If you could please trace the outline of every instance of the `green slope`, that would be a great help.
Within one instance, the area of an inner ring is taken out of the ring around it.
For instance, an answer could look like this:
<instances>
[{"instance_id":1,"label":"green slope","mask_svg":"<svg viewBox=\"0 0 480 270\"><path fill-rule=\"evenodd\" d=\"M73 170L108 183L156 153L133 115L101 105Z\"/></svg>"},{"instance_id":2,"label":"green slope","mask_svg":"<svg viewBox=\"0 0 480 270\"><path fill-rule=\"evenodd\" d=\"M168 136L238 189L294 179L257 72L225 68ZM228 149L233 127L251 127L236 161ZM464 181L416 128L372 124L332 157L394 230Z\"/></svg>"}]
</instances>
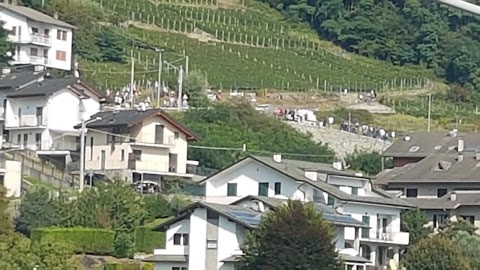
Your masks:
<instances>
[{"instance_id":1,"label":"green slope","mask_svg":"<svg viewBox=\"0 0 480 270\"><path fill-rule=\"evenodd\" d=\"M125 37L134 38L148 44L165 49L164 58L171 63L179 59L178 54L189 56L189 70L199 70L206 75L210 84L217 88L270 88L286 90L338 90L343 88L356 89L377 89L382 90L394 88L414 89L423 88L428 78L435 78L431 72L420 68L410 68L394 66L390 64L344 53L327 42L320 41L307 25L287 23L274 10L256 3L245 6L231 2L199 1L159 2L143 0L130 1L122 0L95 0L105 9L114 13L122 20L136 24L127 29L119 28L115 30ZM129 64L117 65L83 62L81 66L84 70L82 75L99 86L103 87L120 86L129 82ZM137 80L156 79L157 52L133 48L131 52L136 59ZM193 31L199 29L211 35L207 43L191 36ZM174 70L164 77L174 82Z\"/></svg>"}]
</instances>

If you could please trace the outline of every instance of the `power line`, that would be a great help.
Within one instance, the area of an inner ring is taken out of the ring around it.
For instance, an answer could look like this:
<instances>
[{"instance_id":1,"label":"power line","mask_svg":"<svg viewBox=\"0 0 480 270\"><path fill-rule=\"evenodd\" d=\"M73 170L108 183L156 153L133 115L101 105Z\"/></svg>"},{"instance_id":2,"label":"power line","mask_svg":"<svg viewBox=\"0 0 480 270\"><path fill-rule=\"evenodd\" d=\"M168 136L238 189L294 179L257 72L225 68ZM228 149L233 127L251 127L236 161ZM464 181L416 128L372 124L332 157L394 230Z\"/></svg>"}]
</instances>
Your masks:
<instances>
[{"instance_id":1,"label":"power line","mask_svg":"<svg viewBox=\"0 0 480 270\"><path fill-rule=\"evenodd\" d=\"M102 71L92 70L79 68L76 70L88 72L93 72L101 74L131 74L131 72L126 72L124 71L120 72L106 71ZM155 69L156 70L151 69L153 70L139 71L134 72L134 74L141 74L157 72L159 70Z\"/></svg>"},{"instance_id":2,"label":"power line","mask_svg":"<svg viewBox=\"0 0 480 270\"><path fill-rule=\"evenodd\" d=\"M247 149L246 145L244 143L244 147L238 148L231 147L207 146L202 146L188 145L188 148L202 149L209 150L232 151L247 152L252 153L269 154L273 155L274 154L279 154L287 156L304 157L335 157L335 155L330 155L310 154L288 153L282 153L270 151L260 150L251 150ZM89 130L104 134L122 138L127 139L131 139L131 137L129 136L122 135L101 130L90 128L86 128ZM136 140L136 142L144 144L154 146L158 144L149 142L145 142Z\"/></svg>"}]
</instances>

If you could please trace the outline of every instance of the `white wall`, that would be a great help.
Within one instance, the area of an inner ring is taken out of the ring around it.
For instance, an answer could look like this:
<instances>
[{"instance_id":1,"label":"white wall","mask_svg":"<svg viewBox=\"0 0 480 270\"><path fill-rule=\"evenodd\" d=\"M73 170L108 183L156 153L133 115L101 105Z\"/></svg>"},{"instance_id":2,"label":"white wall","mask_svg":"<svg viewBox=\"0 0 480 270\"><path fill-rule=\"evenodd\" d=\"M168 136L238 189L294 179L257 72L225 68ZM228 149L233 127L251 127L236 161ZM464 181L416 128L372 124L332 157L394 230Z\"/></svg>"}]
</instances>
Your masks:
<instances>
[{"instance_id":1,"label":"white wall","mask_svg":"<svg viewBox=\"0 0 480 270\"><path fill-rule=\"evenodd\" d=\"M7 160L5 161L4 184L5 189L6 187L7 193L7 197L20 197L21 195L22 168L21 163L22 162L16 161Z\"/></svg>"},{"instance_id":2,"label":"white wall","mask_svg":"<svg viewBox=\"0 0 480 270\"><path fill-rule=\"evenodd\" d=\"M274 189L275 182L281 182L281 194L287 198L292 198L295 196L304 197L303 193L297 191L299 184L287 177L274 171L270 168L253 160L245 160L243 166L237 167L229 173L221 173L208 180L205 184L206 186L206 197L214 197L227 196L227 189L228 183L237 183L237 197L242 197L250 195L258 195L259 182L268 182L269 184L268 196L271 197L275 196Z\"/></svg>"},{"instance_id":3,"label":"white wall","mask_svg":"<svg viewBox=\"0 0 480 270\"><path fill-rule=\"evenodd\" d=\"M390 228L391 232L400 232L400 213L401 209L397 208L389 207L383 207L379 205L371 205L351 203L347 203L344 207L344 213L349 214L354 218L362 222L362 218L364 215L370 217L370 226L372 231L378 231L377 224L377 214L383 215L387 215L392 216L392 220Z\"/></svg>"},{"instance_id":4,"label":"white wall","mask_svg":"<svg viewBox=\"0 0 480 270\"><path fill-rule=\"evenodd\" d=\"M218 244L217 248L218 252L217 260L217 269L228 267L221 261L232 256L232 255L241 254L240 248L240 244L243 243L245 235L245 230L242 226L238 226L235 222L230 221L226 218L221 215L219 219L218 236Z\"/></svg>"},{"instance_id":5,"label":"white wall","mask_svg":"<svg viewBox=\"0 0 480 270\"><path fill-rule=\"evenodd\" d=\"M206 266L205 262L206 258L207 234L207 209L198 208L191 214L190 218L189 259L188 268L198 270L205 270Z\"/></svg>"},{"instance_id":6,"label":"white wall","mask_svg":"<svg viewBox=\"0 0 480 270\"><path fill-rule=\"evenodd\" d=\"M0 20L5 22L4 28L12 31L12 27L17 27L17 32L20 27L20 33L15 36L11 35L8 37L13 41L22 41L22 44L16 44L20 50L20 55L14 57L18 60L22 60L20 62L33 64L38 62L30 61L30 48L33 47L38 48L38 54L40 58L44 56L43 50L48 49L48 55L46 63L48 67L65 70L71 70L72 62L72 46L73 34L72 29L69 29L57 26L29 20L22 16L4 9L0 8ZM32 32L31 27L39 28L39 35L43 35L45 29L49 29L50 45L44 46L34 45L28 42L31 38ZM57 30L62 30L67 31L67 41L57 39ZM56 51L62 51L66 52L66 57L65 61L59 60L56 59ZM13 53L18 52L15 48ZM24 62L23 60L27 60L31 62Z\"/></svg>"},{"instance_id":7,"label":"white wall","mask_svg":"<svg viewBox=\"0 0 480 270\"><path fill-rule=\"evenodd\" d=\"M9 98L7 102L6 114L5 125L7 127L19 127L20 123L19 120L20 118L18 114L20 108L21 109L22 117L22 121L25 123L32 124L36 123L36 107L43 107L43 123L48 125L48 110L47 101L45 98L37 97L33 97L31 98Z\"/></svg>"},{"instance_id":8,"label":"white wall","mask_svg":"<svg viewBox=\"0 0 480 270\"><path fill-rule=\"evenodd\" d=\"M73 132L78 131L73 127L81 121L80 116L80 100L77 95L69 90L65 89L55 93L49 98L48 103L48 128L58 130L69 131ZM96 112L100 109L98 108Z\"/></svg>"}]
</instances>

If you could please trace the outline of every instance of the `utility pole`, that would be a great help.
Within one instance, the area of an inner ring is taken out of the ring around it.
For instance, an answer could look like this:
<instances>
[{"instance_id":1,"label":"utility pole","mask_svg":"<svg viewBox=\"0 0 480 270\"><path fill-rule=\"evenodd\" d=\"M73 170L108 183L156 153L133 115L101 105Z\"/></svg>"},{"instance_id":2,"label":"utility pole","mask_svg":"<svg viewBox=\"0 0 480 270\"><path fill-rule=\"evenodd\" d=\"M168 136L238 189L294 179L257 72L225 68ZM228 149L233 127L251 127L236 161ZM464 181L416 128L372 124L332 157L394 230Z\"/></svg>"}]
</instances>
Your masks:
<instances>
[{"instance_id":1,"label":"utility pole","mask_svg":"<svg viewBox=\"0 0 480 270\"><path fill-rule=\"evenodd\" d=\"M431 128L431 116L432 98L432 94L429 94L428 107L428 121L427 132L430 132Z\"/></svg>"},{"instance_id":2,"label":"utility pole","mask_svg":"<svg viewBox=\"0 0 480 270\"><path fill-rule=\"evenodd\" d=\"M349 124L348 127L348 131L351 132L351 124L352 126L351 117L351 112L349 109L348 116L349 119L348 124Z\"/></svg>"},{"instance_id":3,"label":"utility pole","mask_svg":"<svg viewBox=\"0 0 480 270\"><path fill-rule=\"evenodd\" d=\"M185 68L185 75L188 76L189 72L189 57L187 54L186 59L185 63L186 61Z\"/></svg>"},{"instance_id":4,"label":"utility pole","mask_svg":"<svg viewBox=\"0 0 480 270\"><path fill-rule=\"evenodd\" d=\"M82 111L81 116L81 132L80 137L81 135L80 142L80 182L79 191L82 192L84 188L84 179L85 181L84 172L85 152L85 131L86 125L84 117Z\"/></svg>"},{"instance_id":5,"label":"utility pole","mask_svg":"<svg viewBox=\"0 0 480 270\"><path fill-rule=\"evenodd\" d=\"M134 66L135 58L133 57L131 57L131 62L132 60L131 67L131 74L130 89L131 107L132 109L134 106Z\"/></svg>"},{"instance_id":6,"label":"utility pole","mask_svg":"<svg viewBox=\"0 0 480 270\"><path fill-rule=\"evenodd\" d=\"M183 68L181 65L179 69L178 85L178 89L177 106L178 110L180 110L182 109L183 89L182 90L183 84Z\"/></svg>"},{"instance_id":7,"label":"utility pole","mask_svg":"<svg viewBox=\"0 0 480 270\"><path fill-rule=\"evenodd\" d=\"M157 108L160 108L160 96L162 83L161 82L161 76L163 64L162 57L162 50L159 50L159 63L158 78L157 95Z\"/></svg>"}]
</instances>

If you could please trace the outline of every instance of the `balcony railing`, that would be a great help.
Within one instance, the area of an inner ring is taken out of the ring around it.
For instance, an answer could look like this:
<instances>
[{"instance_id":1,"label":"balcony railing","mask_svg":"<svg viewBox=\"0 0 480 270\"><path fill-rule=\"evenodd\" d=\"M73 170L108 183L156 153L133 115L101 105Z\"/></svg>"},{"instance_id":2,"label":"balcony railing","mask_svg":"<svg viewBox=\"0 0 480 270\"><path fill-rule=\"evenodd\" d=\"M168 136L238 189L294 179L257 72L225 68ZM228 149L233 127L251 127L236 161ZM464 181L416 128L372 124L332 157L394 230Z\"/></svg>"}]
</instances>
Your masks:
<instances>
[{"instance_id":1,"label":"balcony railing","mask_svg":"<svg viewBox=\"0 0 480 270\"><path fill-rule=\"evenodd\" d=\"M13 62L20 63L28 63L42 65L48 65L48 59L44 57L36 56L27 56L19 57L18 55L14 55L16 56L13 56Z\"/></svg>"},{"instance_id":2,"label":"balcony railing","mask_svg":"<svg viewBox=\"0 0 480 270\"><path fill-rule=\"evenodd\" d=\"M19 117L19 126L22 127L33 127L44 126L46 125L46 121L42 117L34 116L21 116L23 117Z\"/></svg>"},{"instance_id":3,"label":"balcony railing","mask_svg":"<svg viewBox=\"0 0 480 270\"><path fill-rule=\"evenodd\" d=\"M387 231L385 232L373 230L369 230L367 234L367 231L361 231L360 238L363 239L367 239L376 241L389 242L393 242L398 244L407 245L408 245L409 239L409 233L405 232L391 232Z\"/></svg>"},{"instance_id":4,"label":"balcony railing","mask_svg":"<svg viewBox=\"0 0 480 270\"><path fill-rule=\"evenodd\" d=\"M29 36L12 36L14 35L9 36L9 38L12 42L21 43L31 43L49 46L51 45L51 38L48 36L33 33Z\"/></svg>"}]
</instances>

